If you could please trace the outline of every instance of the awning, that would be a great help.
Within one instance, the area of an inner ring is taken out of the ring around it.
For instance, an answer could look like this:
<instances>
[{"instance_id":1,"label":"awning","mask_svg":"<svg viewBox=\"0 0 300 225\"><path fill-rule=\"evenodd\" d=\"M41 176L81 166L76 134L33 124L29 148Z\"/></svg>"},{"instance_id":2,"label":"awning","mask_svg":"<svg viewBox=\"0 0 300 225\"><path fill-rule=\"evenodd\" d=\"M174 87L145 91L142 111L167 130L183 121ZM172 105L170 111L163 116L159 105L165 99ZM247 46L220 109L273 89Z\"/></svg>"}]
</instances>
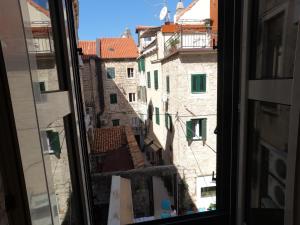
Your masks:
<instances>
[{"instance_id":1,"label":"awning","mask_svg":"<svg viewBox=\"0 0 300 225\"><path fill-rule=\"evenodd\" d=\"M151 144L150 147L152 150L156 152L157 151L161 150L163 148L159 145L161 144L159 144L155 142Z\"/></svg>"},{"instance_id":2,"label":"awning","mask_svg":"<svg viewBox=\"0 0 300 225\"><path fill-rule=\"evenodd\" d=\"M144 141L145 145L149 145L153 143L153 139L152 139L148 137L144 139Z\"/></svg>"}]
</instances>

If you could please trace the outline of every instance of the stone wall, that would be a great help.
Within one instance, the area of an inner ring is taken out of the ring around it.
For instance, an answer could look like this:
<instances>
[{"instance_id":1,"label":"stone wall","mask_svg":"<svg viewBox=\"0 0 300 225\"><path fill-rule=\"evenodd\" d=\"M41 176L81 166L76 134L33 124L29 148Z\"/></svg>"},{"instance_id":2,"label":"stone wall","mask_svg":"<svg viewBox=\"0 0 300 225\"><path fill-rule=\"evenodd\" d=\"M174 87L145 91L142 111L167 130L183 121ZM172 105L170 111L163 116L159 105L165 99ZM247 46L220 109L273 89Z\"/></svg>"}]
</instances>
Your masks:
<instances>
[{"instance_id":1,"label":"stone wall","mask_svg":"<svg viewBox=\"0 0 300 225\"><path fill-rule=\"evenodd\" d=\"M125 125L132 126L132 118L138 117L137 113L137 88L138 84L137 69L137 64L136 60L129 60L131 59L126 60L102 61L101 68L102 74L102 78L104 90L104 114L100 117L108 122L102 125L102 127L112 127L112 120L116 119L120 119L120 125ZM115 79L107 79L106 69L109 67L115 67ZM117 94L118 103L114 105L110 104L110 94L114 94L113 93ZM128 78L127 73L127 68L134 68L134 78ZM129 93L135 93L136 102L129 102Z\"/></svg>"}]
</instances>

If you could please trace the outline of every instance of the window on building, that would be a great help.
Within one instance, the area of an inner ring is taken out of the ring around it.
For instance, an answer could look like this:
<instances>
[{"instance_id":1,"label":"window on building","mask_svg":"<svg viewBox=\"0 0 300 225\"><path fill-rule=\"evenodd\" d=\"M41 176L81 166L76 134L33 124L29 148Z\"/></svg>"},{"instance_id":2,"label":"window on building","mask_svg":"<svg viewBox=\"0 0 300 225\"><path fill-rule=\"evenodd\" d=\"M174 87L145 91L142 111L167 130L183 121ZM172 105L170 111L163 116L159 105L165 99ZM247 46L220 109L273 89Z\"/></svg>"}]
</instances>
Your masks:
<instances>
[{"instance_id":1,"label":"window on building","mask_svg":"<svg viewBox=\"0 0 300 225\"><path fill-rule=\"evenodd\" d=\"M155 107L155 112L156 124L160 125L158 124L160 124L160 119L159 108L157 107Z\"/></svg>"},{"instance_id":2,"label":"window on building","mask_svg":"<svg viewBox=\"0 0 300 225\"><path fill-rule=\"evenodd\" d=\"M46 91L45 82L43 81L44 82L39 82L40 90L41 92L45 92Z\"/></svg>"},{"instance_id":3,"label":"window on building","mask_svg":"<svg viewBox=\"0 0 300 225\"><path fill-rule=\"evenodd\" d=\"M120 124L120 120L118 119L113 119L112 121L112 125L115 126L119 126Z\"/></svg>"},{"instance_id":4,"label":"window on building","mask_svg":"<svg viewBox=\"0 0 300 225\"><path fill-rule=\"evenodd\" d=\"M166 128L170 131L172 131L172 118L170 114L166 113L165 114L165 124Z\"/></svg>"},{"instance_id":5,"label":"window on building","mask_svg":"<svg viewBox=\"0 0 300 225\"><path fill-rule=\"evenodd\" d=\"M52 130L47 130L49 131L46 131L47 136L48 152L49 153L56 154L54 155L59 156L61 152L60 142L59 133Z\"/></svg>"},{"instance_id":6,"label":"window on building","mask_svg":"<svg viewBox=\"0 0 300 225\"><path fill-rule=\"evenodd\" d=\"M107 68L107 78L110 79L114 79L115 77L115 68L114 67L111 67Z\"/></svg>"},{"instance_id":7,"label":"window on building","mask_svg":"<svg viewBox=\"0 0 300 225\"><path fill-rule=\"evenodd\" d=\"M151 88L151 73L149 72L147 72L147 87L150 88Z\"/></svg>"},{"instance_id":8,"label":"window on building","mask_svg":"<svg viewBox=\"0 0 300 225\"><path fill-rule=\"evenodd\" d=\"M201 197L215 197L216 195L216 186L209 186L207 187L202 187L201 190Z\"/></svg>"},{"instance_id":9,"label":"window on building","mask_svg":"<svg viewBox=\"0 0 300 225\"><path fill-rule=\"evenodd\" d=\"M127 74L128 78L133 78L134 76L134 68L127 68Z\"/></svg>"},{"instance_id":10,"label":"window on building","mask_svg":"<svg viewBox=\"0 0 300 225\"><path fill-rule=\"evenodd\" d=\"M115 94L110 94L110 104L117 104L117 94L113 93Z\"/></svg>"},{"instance_id":11,"label":"window on building","mask_svg":"<svg viewBox=\"0 0 300 225\"><path fill-rule=\"evenodd\" d=\"M166 76L166 89L167 93L170 93L170 77L168 76Z\"/></svg>"},{"instance_id":12,"label":"window on building","mask_svg":"<svg viewBox=\"0 0 300 225\"><path fill-rule=\"evenodd\" d=\"M136 93L129 93L129 102L135 102L136 101L135 94Z\"/></svg>"},{"instance_id":13,"label":"window on building","mask_svg":"<svg viewBox=\"0 0 300 225\"><path fill-rule=\"evenodd\" d=\"M155 70L154 73L154 84L155 90L158 90L159 87L158 82L158 70Z\"/></svg>"},{"instance_id":14,"label":"window on building","mask_svg":"<svg viewBox=\"0 0 300 225\"><path fill-rule=\"evenodd\" d=\"M199 93L206 92L206 74L194 74L192 75L191 76L191 89L192 93Z\"/></svg>"},{"instance_id":15,"label":"window on building","mask_svg":"<svg viewBox=\"0 0 300 225\"><path fill-rule=\"evenodd\" d=\"M206 140L207 126L207 119L203 119L205 118L201 119L193 119L189 121L186 122L186 129L187 139L190 140Z\"/></svg>"},{"instance_id":16,"label":"window on building","mask_svg":"<svg viewBox=\"0 0 300 225\"><path fill-rule=\"evenodd\" d=\"M138 62L138 67L140 73L142 71L145 72L145 57L144 59L143 57L139 59Z\"/></svg>"}]
</instances>

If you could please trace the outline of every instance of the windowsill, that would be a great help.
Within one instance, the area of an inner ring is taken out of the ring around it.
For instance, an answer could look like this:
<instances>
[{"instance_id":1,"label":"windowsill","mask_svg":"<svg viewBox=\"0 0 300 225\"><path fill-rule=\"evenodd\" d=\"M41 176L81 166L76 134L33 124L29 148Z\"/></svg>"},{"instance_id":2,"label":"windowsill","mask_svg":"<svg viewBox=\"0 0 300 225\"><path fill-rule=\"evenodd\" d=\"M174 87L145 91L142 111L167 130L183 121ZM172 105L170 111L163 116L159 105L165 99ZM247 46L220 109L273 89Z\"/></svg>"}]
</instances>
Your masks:
<instances>
[{"instance_id":1,"label":"windowsill","mask_svg":"<svg viewBox=\"0 0 300 225\"><path fill-rule=\"evenodd\" d=\"M190 92L195 95L200 94L206 94L208 92Z\"/></svg>"}]
</instances>

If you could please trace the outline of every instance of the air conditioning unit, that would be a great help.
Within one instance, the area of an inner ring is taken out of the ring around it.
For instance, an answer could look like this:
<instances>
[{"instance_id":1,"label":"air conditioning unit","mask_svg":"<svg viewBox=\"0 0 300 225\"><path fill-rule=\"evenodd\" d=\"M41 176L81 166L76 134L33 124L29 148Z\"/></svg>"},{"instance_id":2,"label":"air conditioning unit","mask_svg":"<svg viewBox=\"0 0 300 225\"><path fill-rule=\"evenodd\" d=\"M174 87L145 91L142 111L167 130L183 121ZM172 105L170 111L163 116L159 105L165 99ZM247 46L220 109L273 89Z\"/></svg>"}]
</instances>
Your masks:
<instances>
[{"instance_id":1,"label":"air conditioning unit","mask_svg":"<svg viewBox=\"0 0 300 225\"><path fill-rule=\"evenodd\" d=\"M287 167L286 161L287 159L287 153L281 150L278 150L273 147L262 141L261 142L261 146L263 150L268 152L269 169L268 167L268 169L271 174L282 183L286 183Z\"/></svg>"},{"instance_id":2,"label":"air conditioning unit","mask_svg":"<svg viewBox=\"0 0 300 225\"><path fill-rule=\"evenodd\" d=\"M268 178L268 195L273 202L279 207L277 208L284 208L285 200L285 189L282 184L281 184L271 175L269 175Z\"/></svg>"}]
</instances>

